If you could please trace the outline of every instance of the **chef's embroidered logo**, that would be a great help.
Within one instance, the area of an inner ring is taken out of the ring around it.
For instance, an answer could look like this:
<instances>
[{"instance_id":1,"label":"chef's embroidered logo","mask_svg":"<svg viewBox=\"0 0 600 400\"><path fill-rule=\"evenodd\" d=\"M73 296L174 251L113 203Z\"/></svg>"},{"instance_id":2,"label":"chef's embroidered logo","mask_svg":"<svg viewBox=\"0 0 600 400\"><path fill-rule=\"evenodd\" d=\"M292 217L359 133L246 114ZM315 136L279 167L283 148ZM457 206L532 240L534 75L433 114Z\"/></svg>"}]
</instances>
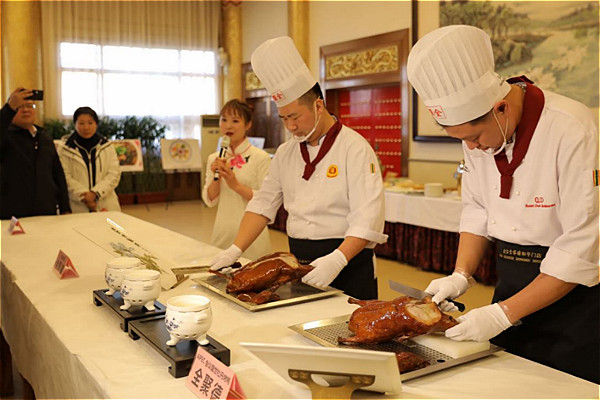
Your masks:
<instances>
[{"instance_id":1,"label":"chef's embroidered logo","mask_svg":"<svg viewBox=\"0 0 600 400\"><path fill-rule=\"evenodd\" d=\"M281 90L275 91L277 92L272 93L272 97L273 101L279 101L285 99L285 95L283 94Z\"/></svg>"},{"instance_id":2,"label":"chef's embroidered logo","mask_svg":"<svg viewBox=\"0 0 600 400\"><path fill-rule=\"evenodd\" d=\"M446 119L446 116L444 111L442 107L440 106L429 106L427 107L430 113L437 119Z\"/></svg>"},{"instance_id":3,"label":"chef's embroidered logo","mask_svg":"<svg viewBox=\"0 0 600 400\"><path fill-rule=\"evenodd\" d=\"M333 164L329 166L327 170L327 177L332 178L337 176L338 174L338 166Z\"/></svg>"},{"instance_id":4,"label":"chef's embroidered logo","mask_svg":"<svg viewBox=\"0 0 600 400\"><path fill-rule=\"evenodd\" d=\"M533 199L533 203L526 203L525 206L527 208L548 208L555 207L557 203L547 204L545 201L544 197L540 196L535 196Z\"/></svg>"}]
</instances>

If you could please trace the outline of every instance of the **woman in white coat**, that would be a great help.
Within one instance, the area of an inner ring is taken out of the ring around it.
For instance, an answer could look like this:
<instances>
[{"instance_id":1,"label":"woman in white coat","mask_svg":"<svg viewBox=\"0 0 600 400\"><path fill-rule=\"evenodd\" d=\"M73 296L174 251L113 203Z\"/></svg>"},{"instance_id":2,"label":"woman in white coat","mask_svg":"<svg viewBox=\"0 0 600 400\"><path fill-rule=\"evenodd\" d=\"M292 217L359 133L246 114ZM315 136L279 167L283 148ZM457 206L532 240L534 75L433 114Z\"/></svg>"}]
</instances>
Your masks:
<instances>
[{"instance_id":1,"label":"woman in white coat","mask_svg":"<svg viewBox=\"0 0 600 400\"><path fill-rule=\"evenodd\" d=\"M231 100L221 108L219 125L222 136L229 138L230 143L226 150L224 147L222 157L216 152L210 155L207 162L206 181L202 195L205 202L210 208L219 204L211 241L213 245L224 249L230 247L236 235L248 201L253 197L255 191L259 189L269 169L271 159L268 153L251 145L246 136L252 121L252 111L247 104L238 100ZM243 253L244 257L255 260L271 252L271 245L268 230L264 229L254 243Z\"/></svg>"},{"instance_id":2,"label":"woman in white coat","mask_svg":"<svg viewBox=\"0 0 600 400\"><path fill-rule=\"evenodd\" d=\"M73 212L120 211L120 207L115 189L119 183L121 173L115 149L112 143L97 133L98 117L95 111L89 107L80 107L75 112L73 118L76 131L65 140L59 147L59 155L67 183L71 208Z\"/></svg>"}]
</instances>

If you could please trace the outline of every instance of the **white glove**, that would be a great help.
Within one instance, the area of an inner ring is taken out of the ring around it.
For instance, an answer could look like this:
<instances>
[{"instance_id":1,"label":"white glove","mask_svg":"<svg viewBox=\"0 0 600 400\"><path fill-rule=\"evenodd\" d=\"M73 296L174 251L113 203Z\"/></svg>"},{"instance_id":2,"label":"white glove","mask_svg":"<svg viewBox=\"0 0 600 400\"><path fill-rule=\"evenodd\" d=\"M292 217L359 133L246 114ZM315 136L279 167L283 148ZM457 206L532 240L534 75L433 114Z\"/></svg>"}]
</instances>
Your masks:
<instances>
[{"instance_id":1,"label":"white glove","mask_svg":"<svg viewBox=\"0 0 600 400\"><path fill-rule=\"evenodd\" d=\"M432 301L438 304L442 303L445 299L454 299L466 292L469 287L469 283L466 277L461 274L455 272L451 275L446 277L433 280L425 290L426 293L433 294Z\"/></svg>"},{"instance_id":2,"label":"white glove","mask_svg":"<svg viewBox=\"0 0 600 400\"><path fill-rule=\"evenodd\" d=\"M242 254L242 250L238 247L236 245L232 244L229 248L219 253L212 259L211 264L210 271L216 271L218 270L223 273L229 273L234 270L231 268L223 268L228 267L235 263L239 259Z\"/></svg>"},{"instance_id":3,"label":"white glove","mask_svg":"<svg viewBox=\"0 0 600 400\"><path fill-rule=\"evenodd\" d=\"M445 300L444 300L438 304L439 309L444 312L454 312L459 311L458 307L452 302Z\"/></svg>"},{"instance_id":4,"label":"white glove","mask_svg":"<svg viewBox=\"0 0 600 400\"><path fill-rule=\"evenodd\" d=\"M508 328L512 326L507 316L498 303L475 309L470 311L466 314L456 319L461 323L445 331L445 336L451 339L459 341L469 340L480 341L486 341L496 336Z\"/></svg>"},{"instance_id":5,"label":"white glove","mask_svg":"<svg viewBox=\"0 0 600 400\"><path fill-rule=\"evenodd\" d=\"M323 288L328 286L338 275L341 271L348 263L343 253L338 248L331 253L317 259L310 263L314 268L314 269L302 278L302 282L314 286Z\"/></svg>"}]
</instances>

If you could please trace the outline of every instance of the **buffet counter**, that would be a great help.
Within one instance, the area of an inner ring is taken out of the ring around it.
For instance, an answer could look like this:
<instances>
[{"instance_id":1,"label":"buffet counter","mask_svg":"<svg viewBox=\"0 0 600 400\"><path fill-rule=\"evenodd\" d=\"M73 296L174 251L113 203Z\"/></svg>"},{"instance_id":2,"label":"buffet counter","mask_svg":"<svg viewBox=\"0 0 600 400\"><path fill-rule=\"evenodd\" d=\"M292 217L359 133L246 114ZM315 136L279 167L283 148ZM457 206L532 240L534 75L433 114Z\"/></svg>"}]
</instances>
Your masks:
<instances>
[{"instance_id":1,"label":"buffet counter","mask_svg":"<svg viewBox=\"0 0 600 400\"><path fill-rule=\"evenodd\" d=\"M171 259L178 265L202 264L207 262L219 249L121 213L112 212L48 217L23 218L21 222L26 234L11 236L6 234L8 221L2 221L2 329L17 368L33 387L37 398L122 398L196 398L185 386L185 378L174 379L167 370L169 364L144 340L133 341L119 326L119 320L106 306L96 307L91 299L93 290L105 288L104 263L113 256L72 228L105 223L108 216L155 253ZM310 398L310 392L303 385L291 385L260 361L242 349L239 342L257 342L281 344L318 346L289 329L290 325L348 314L356 308L342 295L311 302L253 313L187 280L174 289L162 292L159 301L165 304L170 296L194 293L209 297L212 303L213 321L209 334L231 350L231 369L235 371L248 398ZM594 398L599 394L597 385L504 352L500 352L483 359L403 383L403 391L392 398ZM60 248L70 257L79 273L79 278L59 280L52 269ZM355 392L354 398L387 398L379 393Z\"/></svg>"},{"instance_id":2,"label":"buffet counter","mask_svg":"<svg viewBox=\"0 0 600 400\"><path fill-rule=\"evenodd\" d=\"M392 259L418 267L426 271L433 271L450 274L454 269L458 249L460 220L462 209L461 199L454 193L448 193L439 198L427 197L422 195L402 193L388 189L385 192L385 224L384 233L388 235L388 241L376 247L375 251L378 256ZM476 280L485 284L494 285L496 281L495 260L495 244L491 243L477 271L474 276Z\"/></svg>"},{"instance_id":3,"label":"buffet counter","mask_svg":"<svg viewBox=\"0 0 600 400\"><path fill-rule=\"evenodd\" d=\"M422 194L414 194L398 192L390 189L385 189L385 221L393 223L403 223L442 231L453 232L458 232L462 207L461 199L454 193L450 193L446 194L442 197L426 197Z\"/></svg>"}]
</instances>

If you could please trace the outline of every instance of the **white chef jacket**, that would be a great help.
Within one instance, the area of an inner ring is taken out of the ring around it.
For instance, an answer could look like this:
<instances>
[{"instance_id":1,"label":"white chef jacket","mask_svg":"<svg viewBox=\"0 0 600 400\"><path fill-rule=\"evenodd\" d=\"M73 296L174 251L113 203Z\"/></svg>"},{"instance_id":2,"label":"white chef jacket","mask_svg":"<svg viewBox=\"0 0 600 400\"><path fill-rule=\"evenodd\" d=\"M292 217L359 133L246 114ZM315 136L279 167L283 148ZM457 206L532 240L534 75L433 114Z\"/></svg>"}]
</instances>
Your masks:
<instances>
[{"instance_id":1,"label":"white chef jacket","mask_svg":"<svg viewBox=\"0 0 600 400\"><path fill-rule=\"evenodd\" d=\"M500 175L493 156L487 155L478 149L471 150L462 142L468 172L463 173L463 208L460 225L460 232L467 232L521 245L538 245L550 247L540 266L540 271L564 281L591 286L598 284L599 275L598 264L599 233L598 212L598 188L593 185L592 172L598 168L598 128L593 115L587 107L573 100L544 90L545 104L527 152L520 166L515 170L509 199L500 198ZM514 143L507 145L507 155L511 155Z\"/></svg>"},{"instance_id":2,"label":"white chef jacket","mask_svg":"<svg viewBox=\"0 0 600 400\"><path fill-rule=\"evenodd\" d=\"M214 153L208 156L205 185L202 192L203 201L210 207L219 204L211 240L212 245L225 249L232 244L237 234L246 206L248 202L223 181L220 187L220 194L212 201L208 199L207 188L213 181L214 175L210 166L219 153ZM271 159L270 155L264 151L252 146L246 138L241 144L236 147L235 153L247 159L247 163L240 168L234 167L233 170L238 181L242 184L253 189L254 196L268 172ZM264 229L250 247L243 253L244 257L255 260L272 252L271 244L268 230ZM231 159L234 155L229 147L226 159Z\"/></svg>"},{"instance_id":3,"label":"white chef jacket","mask_svg":"<svg viewBox=\"0 0 600 400\"><path fill-rule=\"evenodd\" d=\"M384 196L382 179L375 153L367 141L358 133L347 127L343 126L330 150L317 165L315 171L308 181L303 179L305 163L302 157L299 144L293 140L289 140L279 147L272 161L269 172L260 189L248 204L246 211L266 216L272 224L282 202L289 215L286 227L288 235L293 238L315 240L337 238L351 236L369 240L367 247L372 248L379 243L384 243L387 239L387 235L383 234L384 222ZM308 146L311 160L315 158L321 143L317 146Z\"/></svg>"}]
</instances>

